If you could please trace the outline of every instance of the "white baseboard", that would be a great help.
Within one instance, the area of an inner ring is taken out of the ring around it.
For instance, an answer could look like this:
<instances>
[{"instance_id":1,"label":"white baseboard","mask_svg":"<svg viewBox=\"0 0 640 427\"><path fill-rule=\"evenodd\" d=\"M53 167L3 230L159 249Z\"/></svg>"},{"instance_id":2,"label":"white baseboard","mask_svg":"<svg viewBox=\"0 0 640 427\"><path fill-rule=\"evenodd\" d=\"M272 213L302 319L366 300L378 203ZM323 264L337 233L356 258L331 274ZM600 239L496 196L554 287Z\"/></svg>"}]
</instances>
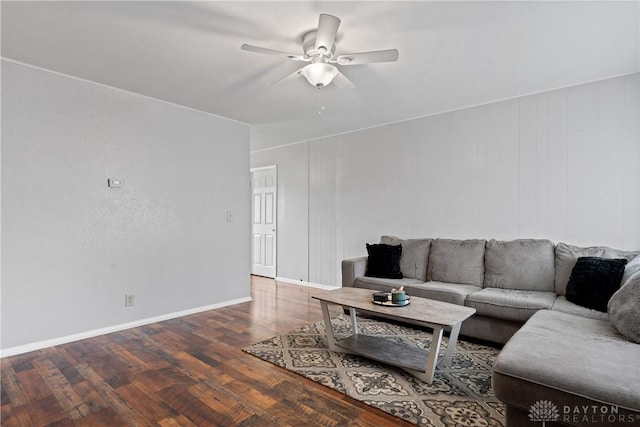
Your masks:
<instances>
[{"instance_id":1,"label":"white baseboard","mask_svg":"<svg viewBox=\"0 0 640 427\"><path fill-rule=\"evenodd\" d=\"M251 296L194 308L153 317L138 320L126 323L88 331L61 337L9 348L0 350L0 358L21 354L45 348L106 334L120 331L153 323L159 322L189 315L211 310L242 303L252 301Z\"/></svg>"},{"instance_id":2,"label":"white baseboard","mask_svg":"<svg viewBox=\"0 0 640 427\"><path fill-rule=\"evenodd\" d=\"M330 290L340 288L340 286L332 286L326 285L310 282L305 281L286 278L280 277L276 277L275 280L287 283L296 284L304 286Z\"/></svg>"}]
</instances>

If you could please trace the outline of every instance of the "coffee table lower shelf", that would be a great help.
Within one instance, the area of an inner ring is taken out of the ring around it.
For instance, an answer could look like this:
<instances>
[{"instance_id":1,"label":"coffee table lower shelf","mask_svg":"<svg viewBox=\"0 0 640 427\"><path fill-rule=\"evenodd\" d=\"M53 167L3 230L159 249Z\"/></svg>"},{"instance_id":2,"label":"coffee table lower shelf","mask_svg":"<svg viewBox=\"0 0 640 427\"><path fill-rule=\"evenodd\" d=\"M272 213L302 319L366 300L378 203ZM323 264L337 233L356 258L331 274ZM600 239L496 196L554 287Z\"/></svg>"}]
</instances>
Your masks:
<instances>
[{"instance_id":1,"label":"coffee table lower shelf","mask_svg":"<svg viewBox=\"0 0 640 427\"><path fill-rule=\"evenodd\" d=\"M336 345L347 352L359 355L381 362L404 369L409 370L414 374L417 372L422 373L426 373L426 369L429 353L422 349L404 344L373 336L360 334L356 334L340 340L336 342ZM438 359L442 359L441 355Z\"/></svg>"}]
</instances>

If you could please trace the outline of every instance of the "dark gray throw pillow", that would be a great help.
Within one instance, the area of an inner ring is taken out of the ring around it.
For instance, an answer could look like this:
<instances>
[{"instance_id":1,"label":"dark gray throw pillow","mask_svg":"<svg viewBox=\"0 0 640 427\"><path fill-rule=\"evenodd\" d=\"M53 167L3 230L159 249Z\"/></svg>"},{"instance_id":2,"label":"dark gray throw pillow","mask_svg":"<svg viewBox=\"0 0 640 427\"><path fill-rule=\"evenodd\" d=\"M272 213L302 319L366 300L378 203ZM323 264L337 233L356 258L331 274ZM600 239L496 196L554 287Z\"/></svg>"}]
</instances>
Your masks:
<instances>
[{"instance_id":1,"label":"dark gray throw pillow","mask_svg":"<svg viewBox=\"0 0 640 427\"><path fill-rule=\"evenodd\" d=\"M365 276L382 278L399 279L403 278L400 267L400 260L402 253L402 245L375 244L366 244L368 255Z\"/></svg>"},{"instance_id":2,"label":"dark gray throw pillow","mask_svg":"<svg viewBox=\"0 0 640 427\"><path fill-rule=\"evenodd\" d=\"M626 259L610 259L595 257L579 257L572 271L566 290L566 299L576 304L603 312L607 312L607 305L611 297L620 287L621 281L627 261Z\"/></svg>"}]
</instances>

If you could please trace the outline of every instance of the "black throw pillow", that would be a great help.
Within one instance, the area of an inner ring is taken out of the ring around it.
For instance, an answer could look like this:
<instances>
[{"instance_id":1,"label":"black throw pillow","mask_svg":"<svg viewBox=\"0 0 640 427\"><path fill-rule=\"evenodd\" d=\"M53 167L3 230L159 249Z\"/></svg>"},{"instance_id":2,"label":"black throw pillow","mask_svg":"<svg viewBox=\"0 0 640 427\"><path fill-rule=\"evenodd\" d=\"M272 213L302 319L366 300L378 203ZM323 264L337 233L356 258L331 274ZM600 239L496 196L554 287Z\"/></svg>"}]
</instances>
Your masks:
<instances>
[{"instance_id":1,"label":"black throw pillow","mask_svg":"<svg viewBox=\"0 0 640 427\"><path fill-rule=\"evenodd\" d=\"M608 259L596 257L579 257L572 271L566 290L566 299L576 304L603 312L607 312L607 304L612 295L619 289L627 260L625 259Z\"/></svg>"},{"instance_id":2,"label":"black throw pillow","mask_svg":"<svg viewBox=\"0 0 640 427\"><path fill-rule=\"evenodd\" d=\"M402 252L402 245L374 244L367 244L366 246L368 254L365 276L374 277L395 279L399 279L403 278L400 267L400 260Z\"/></svg>"}]
</instances>

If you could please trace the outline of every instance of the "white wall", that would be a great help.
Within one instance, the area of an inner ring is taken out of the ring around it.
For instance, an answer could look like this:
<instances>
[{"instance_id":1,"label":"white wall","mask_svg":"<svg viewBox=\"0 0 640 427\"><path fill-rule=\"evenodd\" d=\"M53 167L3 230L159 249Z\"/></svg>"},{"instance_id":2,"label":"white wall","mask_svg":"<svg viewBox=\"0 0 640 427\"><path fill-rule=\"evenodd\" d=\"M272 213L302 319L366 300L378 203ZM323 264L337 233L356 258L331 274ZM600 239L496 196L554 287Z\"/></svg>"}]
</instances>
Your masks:
<instances>
[{"instance_id":1,"label":"white wall","mask_svg":"<svg viewBox=\"0 0 640 427\"><path fill-rule=\"evenodd\" d=\"M382 233L406 237L493 238L499 239L544 238L579 245L606 245L622 249L640 249L640 73L628 76L336 136L298 144L309 147L307 151L296 145L252 153L252 165L257 168L268 152L270 164L278 164L279 173L292 173L286 168L294 168L297 175L303 176L308 163L310 193L293 204L309 206L309 228L305 231L303 222L296 224L298 234L309 233L309 281L330 285L340 283L340 259L366 254L365 243L377 241ZM278 263L286 263L289 250L280 246ZM279 182L280 191L286 191L285 182ZM286 165L279 163L278 158L287 158Z\"/></svg>"},{"instance_id":2,"label":"white wall","mask_svg":"<svg viewBox=\"0 0 640 427\"><path fill-rule=\"evenodd\" d=\"M249 298L250 249L249 244L249 126L126 92L2 60L2 350L210 305L222 304ZM109 189L106 182L108 177L125 179L124 188ZM124 308L124 295L135 294L135 306ZM235 222L226 222L226 210L234 211Z\"/></svg>"}]
</instances>

